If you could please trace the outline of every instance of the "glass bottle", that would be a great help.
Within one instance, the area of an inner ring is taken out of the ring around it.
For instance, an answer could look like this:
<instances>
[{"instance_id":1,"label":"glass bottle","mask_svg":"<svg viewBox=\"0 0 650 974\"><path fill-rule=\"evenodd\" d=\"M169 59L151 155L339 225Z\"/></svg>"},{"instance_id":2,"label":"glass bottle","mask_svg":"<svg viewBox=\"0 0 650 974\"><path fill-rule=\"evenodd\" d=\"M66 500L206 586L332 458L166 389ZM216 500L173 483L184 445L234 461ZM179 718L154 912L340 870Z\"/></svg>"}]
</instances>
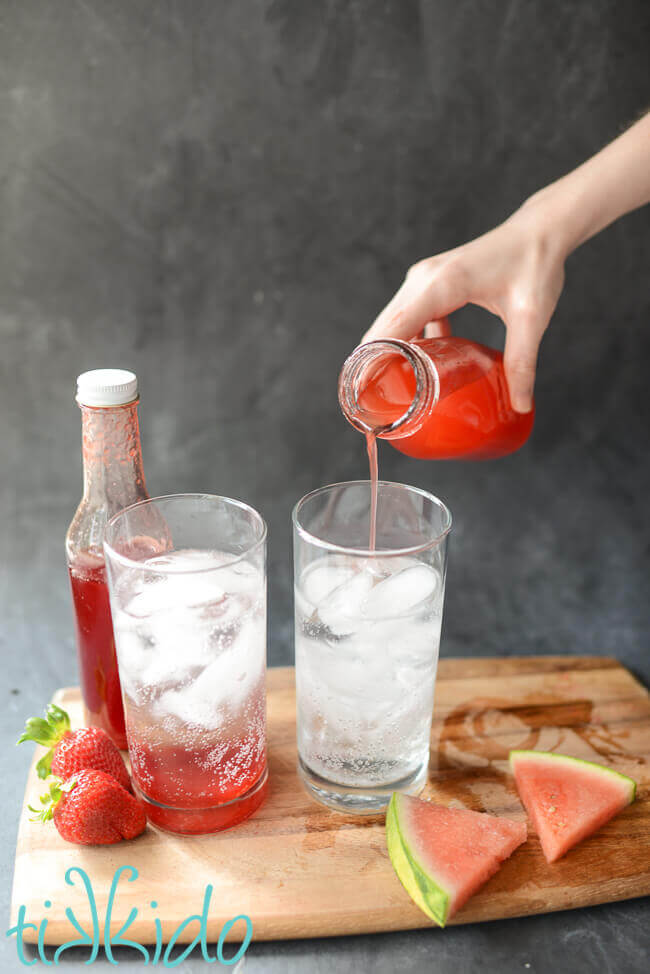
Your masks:
<instances>
[{"instance_id":1,"label":"glass bottle","mask_svg":"<svg viewBox=\"0 0 650 974\"><path fill-rule=\"evenodd\" d=\"M524 444L533 429L534 409L524 414L513 411L510 402L501 352L475 342L454 336L408 341L389 339L369 342L356 348L344 363L339 379L339 402L344 415L354 427L365 434L389 440L396 449L409 456L422 459L491 459L512 453Z\"/></svg>"},{"instance_id":2,"label":"glass bottle","mask_svg":"<svg viewBox=\"0 0 650 974\"><path fill-rule=\"evenodd\" d=\"M148 497L143 470L137 411L137 379L133 372L114 369L88 371L78 377L77 384L77 401L81 409L84 493L66 536L66 551L75 619L79 669L87 724L103 728L120 748L126 748L125 721L117 665L102 544L106 522L119 510Z\"/></svg>"}]
</instances>

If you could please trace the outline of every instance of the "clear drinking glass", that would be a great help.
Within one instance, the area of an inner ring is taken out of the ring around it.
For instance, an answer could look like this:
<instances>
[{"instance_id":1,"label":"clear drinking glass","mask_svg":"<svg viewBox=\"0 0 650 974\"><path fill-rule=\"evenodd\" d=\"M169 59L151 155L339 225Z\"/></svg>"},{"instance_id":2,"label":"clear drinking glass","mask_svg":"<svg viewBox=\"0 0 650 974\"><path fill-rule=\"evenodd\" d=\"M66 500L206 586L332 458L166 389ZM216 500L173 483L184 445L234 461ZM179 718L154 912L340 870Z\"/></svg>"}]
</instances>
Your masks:
<instances>
[{"instance_id":1,"label":"clear drinking glass","mask_svg":"<svg viewBox=\"0 0 650 974\"><path fill-rule=\"evenodd\" d=\"M423 490L379 481L376 549L369 550L371 492L368 480L331 485L312 492L299 501L293 511L294 537L296 676L299 771L309 792L322 803L345 812L376 812L385 808L393 790L418 794L427 779L431 725L445 583L447 537L451 527L451 513L441 501Z\"/></svg>"},{"instance_id":2,"label":"clear drinking glass","mask_svg":"<svg viewBox=\"0 0 650 974\"><path fill-rule=\"evenodd\" d=\"M201 494L185 494L156 498L135 504L114 516L105 530L104 547L133 781L152 823L175 833L204 833L227 828L248 817L263 801L267 785L265 673L266 659L266 522L250 507L233 499Z\"/></svg>"}]
</instances>

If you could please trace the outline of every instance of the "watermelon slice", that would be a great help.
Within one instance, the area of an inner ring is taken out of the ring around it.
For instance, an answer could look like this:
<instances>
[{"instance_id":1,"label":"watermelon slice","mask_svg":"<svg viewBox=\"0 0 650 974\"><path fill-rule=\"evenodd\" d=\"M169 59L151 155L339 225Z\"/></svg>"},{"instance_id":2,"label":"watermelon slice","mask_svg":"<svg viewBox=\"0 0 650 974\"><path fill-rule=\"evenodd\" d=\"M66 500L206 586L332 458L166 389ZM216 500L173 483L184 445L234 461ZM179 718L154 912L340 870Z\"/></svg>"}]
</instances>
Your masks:
<instances>
[{"instance_id":1,"label":"watermelon slice","mask_svg":"<svg viewBox=\"0 0 650 974\"><path fill-rule=\"evenodd\" d=\"M636 783L630 778L602 765L554 753L520 750L510 751L510 764L521 799L526 808L539 837L545 857L550 864L563 856L568 850L598 829L635 799Z\"/></svg>"},{"instance_id":2,"label":"watermelon slice","mask_svg":"<svg viewBox=\"0 0 650 974\"><path fill-rule=\"evenodd\" d=\"M441 926L496 872L502 864L527 837L527 829L524 823L466 810L453 809L398 793L393 793L387 812L386 825L388 852L398 877L411 897L424 913Z\"/></svg>"}]
</instances>

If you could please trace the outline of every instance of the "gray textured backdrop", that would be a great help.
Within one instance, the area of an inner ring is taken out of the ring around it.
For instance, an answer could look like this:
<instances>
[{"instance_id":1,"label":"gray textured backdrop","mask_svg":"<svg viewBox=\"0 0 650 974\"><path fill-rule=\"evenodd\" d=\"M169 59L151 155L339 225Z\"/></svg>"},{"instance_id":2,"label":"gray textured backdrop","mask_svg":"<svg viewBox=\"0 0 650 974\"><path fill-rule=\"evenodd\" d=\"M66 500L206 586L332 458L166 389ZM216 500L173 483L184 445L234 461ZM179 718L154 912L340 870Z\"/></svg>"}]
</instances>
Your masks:
<instances>
[{"instance_id":1,"label":"gray textured backdrop","mask_svg":"<svg viewBox=\"0 0 650 974\"><path fill-rule=\"evenodd\" d=\"M62 541L80 494L80 422L73 395L76 374L93 366L132 366L140 377L142 438L149 487L154 494L197 489L240 497L261 509L270 526L271 663L292 661L290 509L310 487L367 474L363 444L338 413L335 383L341 362L415 259L452 246L491 227L536 189L594 152L649 105L650 5L610 0L486 3L452 0L237 0L127 0L0 0L0 444L2 544L0 583L4 675L8 676L10 733L60 685L77 679ZM382 476L433 489L455 513L442 653L452 655L572 652L614 653L650 681L648 570L648 302L649 226L647 210L626 218L569 260L566 288L540 358L537 428L530 444L512 458L481 465L414 462L384 447L380 457ZM458 316L458 331L500 344L502 326L486 314L468 311ZM26 754L11 755L16 810Z\"/></svg>"},{"instance_id":2,"label":"gray textured backdrop","mask_svg":"<svg viewBox=\"0 0 650 974\"><path fill-rule=\"evenodd\" d=\"M271 662L292 659L290 512L293 502L312 486L367 474L363 443L338 413L336 381L340 364L413 260L464 241L503 218L535 189L572 167L618 133L650 100L647 49L650 33L649 4L613 2L501 4L359 0L246 2L1 2L0 7L0 280L3 563L3 627L10 659L17 643L31 653L49 688L76 677L62 539L80 494L80 431L73 380L85 368L113 365L135 368L140 376L142 440L151 493L204 490L240 497L261 509L270 527ZM567 287L542 350L535 438L514 457L482 465L411 462L384 446L380 459L382 476L427 487L449 502L454 516L443 653L612 652L650 672L635 652L648 632L647 564L648 516L647 408L649 224L647 210L627 218L569 260ZM458 330L500 344L503 330L496 320L479 311L459 315Z\"/></svg>"}]
</instances>

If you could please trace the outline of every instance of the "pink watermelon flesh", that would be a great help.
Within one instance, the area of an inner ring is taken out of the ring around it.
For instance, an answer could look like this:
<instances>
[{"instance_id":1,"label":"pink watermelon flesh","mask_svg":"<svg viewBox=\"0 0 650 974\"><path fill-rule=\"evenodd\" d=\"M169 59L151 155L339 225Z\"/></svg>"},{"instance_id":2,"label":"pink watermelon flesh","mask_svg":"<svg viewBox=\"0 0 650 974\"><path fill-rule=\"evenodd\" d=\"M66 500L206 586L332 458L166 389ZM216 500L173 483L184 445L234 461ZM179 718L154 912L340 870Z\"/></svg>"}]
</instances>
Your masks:
<instances>
[{"instance_id":1,"label":"pink watermelon flesh","mask_svg":"<svg viewBox=\"0 0 650 974\"><path fill-rule=\"evenodd\" d=\"M550 864L563 856L568 850L601 827L634 799L635 785L633 780L604 766L558 754L532 751L513 751L510 755L510 762L519 794L539 837L545 857Z\"/></svg>"},{"instance_id":2,"label":"pink watermelon flesh","mask_svg":"<svg viewBox=\"0 0 650 974\"><path fill-rule=\"evenodd\" d=\"M449 808L401 794L398 794L400 831L410 857L449 895L448 919L487 881L495 874L503 863L527 837L526 823L468 810Z\"/></svg>"}]
</instances>

